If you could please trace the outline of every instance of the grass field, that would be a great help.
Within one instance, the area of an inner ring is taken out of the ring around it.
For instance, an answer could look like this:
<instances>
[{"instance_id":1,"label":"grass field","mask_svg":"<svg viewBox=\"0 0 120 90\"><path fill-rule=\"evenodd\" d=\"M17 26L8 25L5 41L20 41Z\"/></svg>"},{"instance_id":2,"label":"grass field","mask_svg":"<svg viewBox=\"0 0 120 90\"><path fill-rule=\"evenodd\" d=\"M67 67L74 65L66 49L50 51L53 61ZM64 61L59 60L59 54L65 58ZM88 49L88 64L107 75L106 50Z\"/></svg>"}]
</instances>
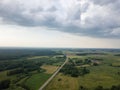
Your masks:
<instances>
[{"instance_id":1,"label":"grass field","mask_svg":"<svg viewBox=\"0 0 120 90\"><path fill-rule=\"evenodd\" d=\"M58 67L57 66L49 65L43 65L41 68L45 69L47 71L45 73L49 74L53 74L57 69Z\"/></svg>"},{"instance_id":2,"label":"grass field","mask_svg":"<svg viewBox=\"0 0 120 90\"><path fill-rule=\"evenodd\" d=\"M0 80L3 80L8 78L6 74L7 72L8 71L4 71L0 72Z\"/></svg>"},{"instance_id":3,"label":"grass field","mask_svg":"<svg viewBox=\"0 0 120 90\"><path fill-rule=\"evenodd\" d=\"M69 76L62 75L64 74L59 73L51 82L44 90L78 90L79 86L79 84L78 81L79 83L78 78L74 78ZM61 79L60 81L58 80Z\"/></svg>"},{"instance_id":4,"label":"grass field","mask_svg":"<svg viewBox=\"0 0 120 90\"><path fill-rule=\"evenodd\" d=\"M51 75L52 74L40 73L38 74L32 75L25 83L25 85L29 87L30 89L31 90L38 90L43 83L44 85L44 83Z\"/></svg>"},{"instance_id":5,"label":"grass field","mask_svg":"<svg viewBox=\"0 0 120 90\"><path fill-rule=\"evenodd\" d=\"M120 67L120 61L119 63L115 62L117 63L112 63L112 66L116 67Z\"/></svg>"},{"instance_id":6,"label":"grass field","mask_svg":"<svg viewBox=\"0 0 120 90\"><path fill-rule=\"evenodd\" d=\"M120 71L120 69L115 68L108 66L110 67L104 66L100 66L96 67L91 67L90 71L91 69L91 72L90 73L82 77L79 77L79 85L82 86L89 88L89 90L94 90L92 89L99 85L104 86L102 87L108 88L112 86L112 85L116 85L120 84L120 78L118 74L117 76L117 71Z\"/></svg>"}]
</instances>

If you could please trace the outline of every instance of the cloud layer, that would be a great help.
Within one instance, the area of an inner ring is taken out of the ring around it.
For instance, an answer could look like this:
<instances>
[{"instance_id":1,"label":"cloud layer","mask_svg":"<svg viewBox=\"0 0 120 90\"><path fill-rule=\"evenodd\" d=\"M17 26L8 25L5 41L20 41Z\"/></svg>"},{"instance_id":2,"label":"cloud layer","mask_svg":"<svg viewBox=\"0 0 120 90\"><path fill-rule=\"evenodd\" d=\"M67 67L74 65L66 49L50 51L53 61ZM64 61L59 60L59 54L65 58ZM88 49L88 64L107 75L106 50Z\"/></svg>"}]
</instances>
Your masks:
<instances>
[{"instance_id":1,"label":"cloud layer","mask_svg":"<svg viewBox=\"0 0 120 90\"><path fill-rule=\"evenodd\" d=\"M0 0L0 22L3 23L11 24L29 27L35 27L44 26L54 30L58 30L64 32L66 32L78 35L88 36L92 37L96 37L105 38L103 37L112 38L120 38L120 8L120 0L110 0L28 0Z\"/></svg>"}]
</instances>

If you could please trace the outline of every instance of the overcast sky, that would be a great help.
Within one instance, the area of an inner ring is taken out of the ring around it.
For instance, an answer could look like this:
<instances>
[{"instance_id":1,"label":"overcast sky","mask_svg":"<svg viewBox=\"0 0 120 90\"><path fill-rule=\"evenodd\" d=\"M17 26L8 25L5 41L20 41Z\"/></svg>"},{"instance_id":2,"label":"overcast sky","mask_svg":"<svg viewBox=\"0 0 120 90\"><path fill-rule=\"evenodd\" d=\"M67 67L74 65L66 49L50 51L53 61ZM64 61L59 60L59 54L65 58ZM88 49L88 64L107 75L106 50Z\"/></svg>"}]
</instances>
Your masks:
<instances>
[{"instance_id":1,"label":"overcast sky","mask_svg":"<svg viewBox=\"0 0 120 90\"><path fill-rule=\"evenodd\" d=\"M63 47L90 48L120 48L120 0L0 0L0 46L4 47L8 46L9 47Z\"/></svg>"}]
</instances>

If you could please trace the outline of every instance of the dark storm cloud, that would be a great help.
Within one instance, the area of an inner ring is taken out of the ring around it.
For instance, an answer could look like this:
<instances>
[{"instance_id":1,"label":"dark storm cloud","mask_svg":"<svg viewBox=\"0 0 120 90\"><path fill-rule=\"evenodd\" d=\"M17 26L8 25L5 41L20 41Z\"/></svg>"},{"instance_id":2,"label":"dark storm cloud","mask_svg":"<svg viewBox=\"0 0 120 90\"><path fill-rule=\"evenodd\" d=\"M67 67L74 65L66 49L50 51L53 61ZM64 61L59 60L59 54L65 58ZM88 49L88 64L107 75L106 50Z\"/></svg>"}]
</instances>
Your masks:
<instances>
[{"instance_id":1,"label":"dark storm cloud","mask_svg":"<svg viewBox=\"0 0 120 90\"><path fill-rule=\"evenodd\" d=\"M105 5L116 2L117 1L119 0L113 0L115 1L111 0L92 0L95 4L104 5Z\"/></svg>"},{"instance_id":2,"label":"dark storm cloud","mask_svg":"<svg viewBox=\"0 0 120 90\"><path fill-rule=\"evenodd\" d=\"M28 27L45 26L49 28L54 28L54 30L58 30L63 32L67 32L72 34L79 35L94 37L98 37L103 38L103 37L114 38L120 38L120 19L119 14L120 16L120 9L119 11L120 5L120 0L115 0L113 3L113 0L68 0L67 1L61 0L53 0L51 1L47 0L41 1L43 0L34 0L36 1L29 0L28 2L23 0L12 0L14 1L8 0L1 0L0 3L0 18L2 18L2 22L9 24L14 24Z\"/></svg>"}]
</instances>

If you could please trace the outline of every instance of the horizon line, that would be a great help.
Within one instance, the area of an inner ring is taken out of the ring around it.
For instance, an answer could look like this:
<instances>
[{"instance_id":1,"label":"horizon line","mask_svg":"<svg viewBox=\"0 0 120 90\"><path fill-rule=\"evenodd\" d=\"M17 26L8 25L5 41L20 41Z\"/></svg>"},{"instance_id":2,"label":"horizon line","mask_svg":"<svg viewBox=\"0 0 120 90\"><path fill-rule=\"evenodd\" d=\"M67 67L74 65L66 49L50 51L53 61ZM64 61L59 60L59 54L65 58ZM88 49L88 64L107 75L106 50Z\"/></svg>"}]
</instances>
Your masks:
<instances>
[{"instance_id":1,"label":"horizon line","mask_svg":"<svg viewBox=\"0 0 120 90\"><path fill-rule=\"evenodd\" d=\"M22 47L16 46L18 47L14 46L0 46L0 50L2 48L16 48L20 49L24 48L28 49L26 48L31 49L120 49L120 48L100 48L102 47L96 48L97 47L94 48L90 47L86 48L88 47L30 47L29 46L27 47L28 46L24 47L20 46Z\"/></svg>"}]
</instances>

